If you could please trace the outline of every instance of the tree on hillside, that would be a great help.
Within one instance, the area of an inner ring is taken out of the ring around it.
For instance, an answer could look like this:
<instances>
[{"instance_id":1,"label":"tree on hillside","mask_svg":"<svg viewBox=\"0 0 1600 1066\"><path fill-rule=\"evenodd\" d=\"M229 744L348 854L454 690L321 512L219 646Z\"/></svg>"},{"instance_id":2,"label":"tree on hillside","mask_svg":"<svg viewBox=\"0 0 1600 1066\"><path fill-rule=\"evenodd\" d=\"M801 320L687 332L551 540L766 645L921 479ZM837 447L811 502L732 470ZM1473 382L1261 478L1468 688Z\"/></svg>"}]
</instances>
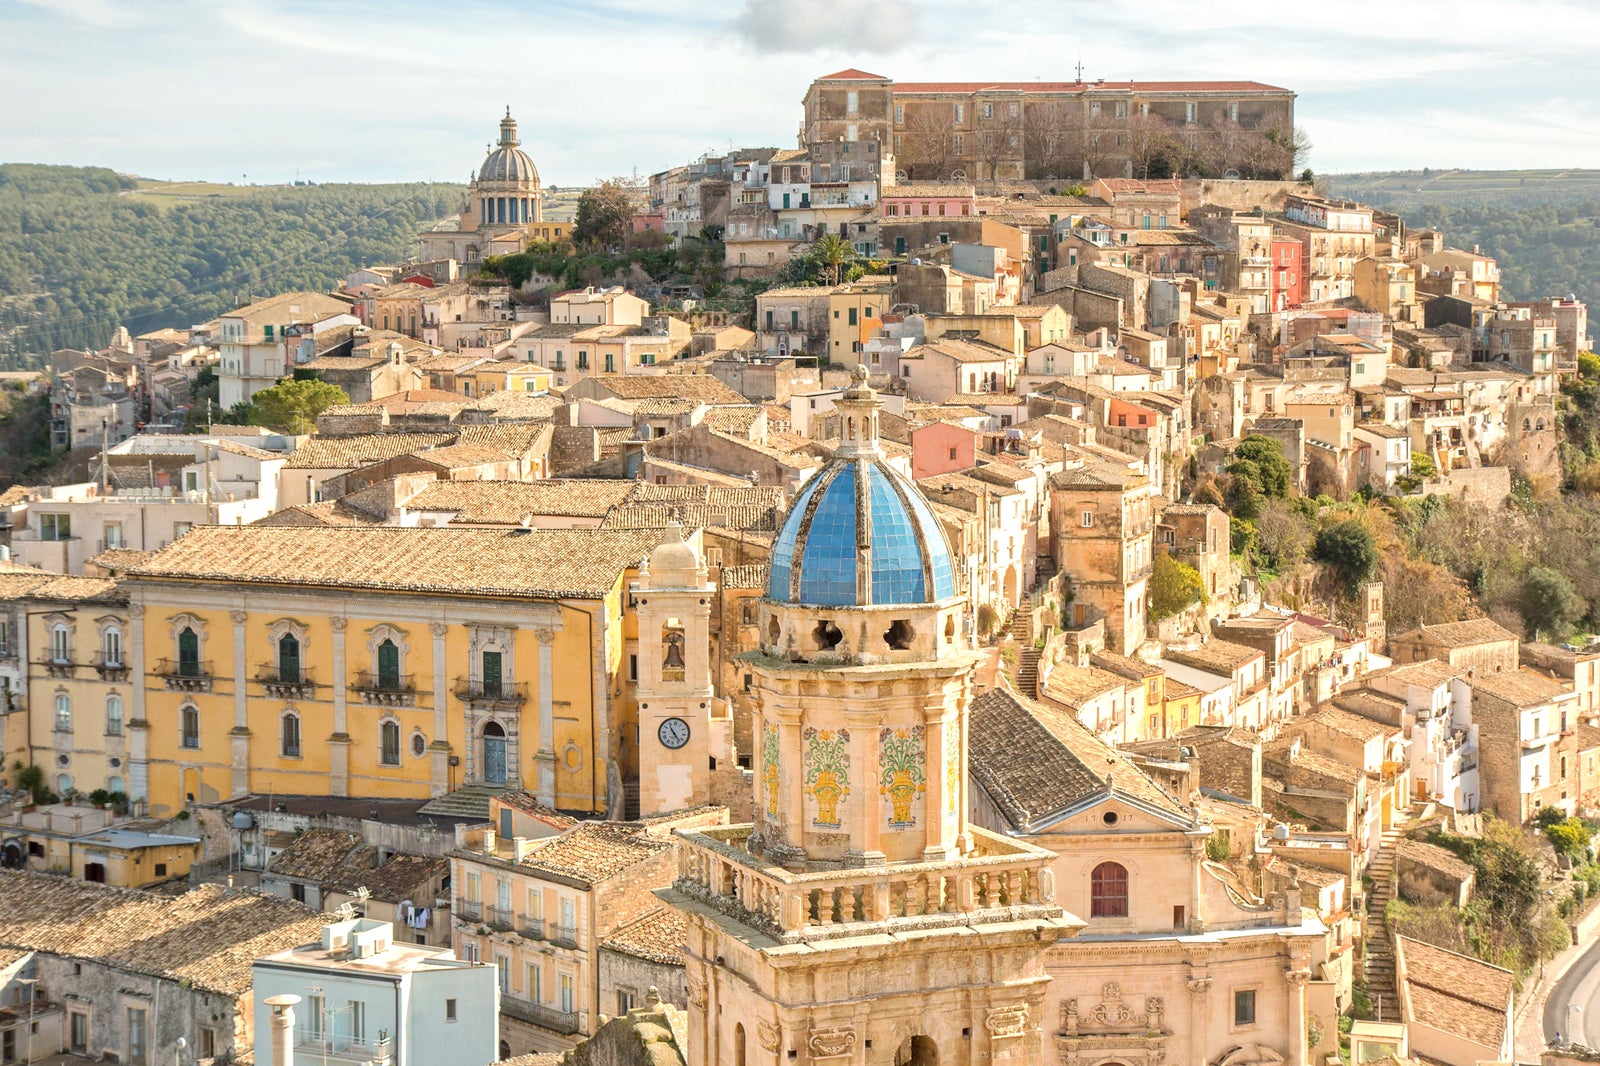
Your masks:
<instances>
[{"instance_id":1,"label":"tree on hillside","mask_svg":"<svg viewBox=\"0 0 1600 1066\"><path fill-rule=\"evenodd\" d=\"M1380 557L1373 535L1366 525L1358 519L1352 518L1334 524L1324 529L1318 534L1315 545L1315 557L1332 568L1345 588L1353 593L1373 577L1380 562Z\"/></svg>"},{"instance_id":2,"label":"tree on hillside","mask_svg":"<svg viewBox=\"0 0 1600 1066\"><path fill-rule=\"evenodd\" d=\"M621 249L628 238L635 206L631 183L625 178L613 178L585 191L579 198L572 235L574 243L581 247L592 249Z\"/></svg>"},{"instance_id":3,"label":"tree on hillside","mask_svg":"<svg viewBox=\"0 0 1600 1066\"><path fill-rule=\"evenodd\" d=\"M1520 607L1525 623L1533 633L1556 639L1566 636L1575 622L1585 614L1586 605L1573 582L1563 574L1547 567L1535 566L1529 570L1524 580Z\"/></svg>"},{"instance_id":4,"label":"tree on hillside","mask_svg":"<svg viewBox=\"0 0 1600 1066\"><path fill-rule=\"evenodd\" d=\"M1173 558L1165 552L1157 553L1153 561L1150 585L1151 615L1158 620L1179 613L1198 601L1203 603L1207 599L1201 577L1195 567Z\"/></svg>"},{"instance_id":5,"label":"tree on hillside","mask_svg":"<svg viewBox=\"0 0 1600 1066\"><path fill-rule=\"evenodd\" d=\"M1269 498L1283 498L1288 496L1292 481L1293 471L1287 459L1283 457L1281 444L1273 438L1252 434L1243 438L1235 448L1234 453L1235 459L1254 462L1259 472L1261 494Z\"/></svg>"},{"instance_id":6,"label":"tree on hillside","mask_svg":"<svg viewBox=\"0 0 1600 1066\"><path fill-rule=\"evenodd\" d=\"M251 423L284 433L303 434L312 432L315 428L317 415L328 407L351 402L345 390L329 383L313 379L286 380L255 395L251 403Z\"/></svg>"}]
</instances>

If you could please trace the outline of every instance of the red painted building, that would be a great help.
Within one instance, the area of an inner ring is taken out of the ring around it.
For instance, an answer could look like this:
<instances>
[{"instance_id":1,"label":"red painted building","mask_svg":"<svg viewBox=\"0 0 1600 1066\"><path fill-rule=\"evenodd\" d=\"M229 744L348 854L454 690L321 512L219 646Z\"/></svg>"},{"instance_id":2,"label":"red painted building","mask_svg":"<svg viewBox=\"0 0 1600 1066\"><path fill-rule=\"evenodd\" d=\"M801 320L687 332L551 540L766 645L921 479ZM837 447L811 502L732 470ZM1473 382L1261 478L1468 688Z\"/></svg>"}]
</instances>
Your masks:
<instances>
[{"instance_id":1,"label":"red painted building","mask_svg":"<svg viewBox=\"0 0 1600 1066\"><path fill-rule=\"evenodd\" d=\"M1298 239L1274 237L1271 242L1271 265L1270 270L1271 308L1278 311L1296 308L1303 302L1302 244Z\"/></svg>"}]
</instances>

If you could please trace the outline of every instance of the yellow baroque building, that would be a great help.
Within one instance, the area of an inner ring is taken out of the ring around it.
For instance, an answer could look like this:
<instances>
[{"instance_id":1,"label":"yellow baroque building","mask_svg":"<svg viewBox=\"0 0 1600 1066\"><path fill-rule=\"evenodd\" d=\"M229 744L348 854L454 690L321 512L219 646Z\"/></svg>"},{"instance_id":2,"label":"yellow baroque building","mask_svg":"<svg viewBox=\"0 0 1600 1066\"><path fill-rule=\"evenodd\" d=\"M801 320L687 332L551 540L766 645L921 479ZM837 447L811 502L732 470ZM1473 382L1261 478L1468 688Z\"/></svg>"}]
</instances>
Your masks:
<instances>
[{"instance_id":1,"label":"yellow baroque building","mask_svg":"<svg viewBox=\"0 0 1600 1066\"><path fill-rule=\"evenodd\" d=\"M255 793L427 799L471 785L526 789L548 807L587 812L620 811L623 781L637 766L631 693L624 697L626 587L640 560L673 531L365 528L202 527L154 555L124 580L132 626L130 657L139 670L128 726L128 792L158 816L198 802Z\"/></svg>"}]
</instances>

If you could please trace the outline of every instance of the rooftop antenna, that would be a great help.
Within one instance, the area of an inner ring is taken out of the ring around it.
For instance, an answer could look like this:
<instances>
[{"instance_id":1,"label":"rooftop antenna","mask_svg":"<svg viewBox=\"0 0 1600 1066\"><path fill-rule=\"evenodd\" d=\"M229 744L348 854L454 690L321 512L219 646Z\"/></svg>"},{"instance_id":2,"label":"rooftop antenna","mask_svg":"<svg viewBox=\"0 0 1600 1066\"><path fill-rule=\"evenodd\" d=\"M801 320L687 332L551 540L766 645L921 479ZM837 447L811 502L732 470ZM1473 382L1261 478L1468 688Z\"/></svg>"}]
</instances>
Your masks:
<instances>
[{"instance_id":1,"label":"rooftop antenna","mask_svg":"<svg viewBox=\"0 0 1600 1066\"><path fill-rule=\"evenodd\" d=\"M1080 84L1082 81L1082 75L1084 67L1080 57L1075 67L1076 73L1076 79Z\"/></svg>"}]
</instances>

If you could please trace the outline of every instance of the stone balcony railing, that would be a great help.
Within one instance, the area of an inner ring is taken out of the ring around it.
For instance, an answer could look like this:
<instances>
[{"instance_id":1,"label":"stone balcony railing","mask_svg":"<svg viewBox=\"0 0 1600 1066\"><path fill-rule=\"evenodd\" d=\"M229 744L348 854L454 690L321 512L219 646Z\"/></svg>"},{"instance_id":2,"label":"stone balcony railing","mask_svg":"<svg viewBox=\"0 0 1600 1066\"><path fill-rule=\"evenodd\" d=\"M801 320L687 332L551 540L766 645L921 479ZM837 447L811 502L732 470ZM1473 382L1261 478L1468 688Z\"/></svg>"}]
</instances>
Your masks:
<instances>
[{"instance_id":1,"label":"stone balcony railing","mask_svg":"<svg viewBox=\"0 0 1600 1066\"><path fill-rule=\"evenodd\" d=\"M899 926L926 928L966 925L978 922L1058 918L1062 912L1055 904L1050 852L972 827L975 848L967 857L957 860L906 863L875 867L793 872L750 850L753 825L676 832L686 845L680 852L680 874L674 886L681 893L780 940L793 942L885 932Z\"/></svg>"}]
</instances>

